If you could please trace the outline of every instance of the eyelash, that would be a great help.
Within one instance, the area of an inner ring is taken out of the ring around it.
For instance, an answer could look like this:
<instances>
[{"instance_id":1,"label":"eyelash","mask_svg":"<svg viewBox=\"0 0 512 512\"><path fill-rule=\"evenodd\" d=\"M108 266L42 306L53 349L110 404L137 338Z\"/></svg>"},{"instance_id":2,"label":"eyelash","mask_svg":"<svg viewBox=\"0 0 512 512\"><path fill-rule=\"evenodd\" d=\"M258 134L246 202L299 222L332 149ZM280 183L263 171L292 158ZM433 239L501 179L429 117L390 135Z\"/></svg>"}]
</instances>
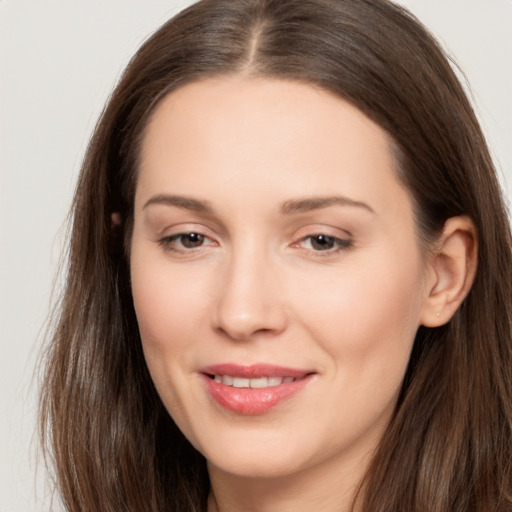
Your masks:
<instances>
[{"instance_id":1,"label":"eyelash","mask_svg":"<svg viewBox=\"0 0 512 512\"><path fill-rule=\"evenodd\" d=\"M300 240L291 245L294 247L301 248L307 251L311 251L315 256L322 257L333 255L347 250L351 248L353 244L352 240L348 239L343 239L323 233L315 233L301 238ZM215 245L215 243L205 244L205 241L214 242L211 238L198 232L190 231L165 237L159 240L159 244L167 250L175 252L185 253L199 250L208 245ZM199 245L192 247L188 247L182 242L186 237L193 238L198 238ZM314 249L314 243L322 245L325 244L332 246L324 249ZM309 240L309 247L304 247L303 244Z\"/></svg>"},{"instance_id":2,"label":"eyelash","mask_svg":"<svg viewBox=\"0 0 512 512\"><path fill-rule=\"evenodd\" d=\"M186 247L183 243L183 239L186 237L198 237L202 241L208 240L213 241L208 237L198 232L190 231L191 232L179 233L173 235L165 237L159 240L159 244L167 250L178 252L188 252L203 248L202 247L206 244L202 243L198 246L194 247ZM175 245L178 244L178 247Z\"/></svg>"},{"instance_id":3,"label":"eyelash","mask_svg":"<svg viewBox=\"0 0 512 512\"><path fill-rule=\"evenodd\" d=\"M353 244L352 240L348 239L343 239L323 233L316 233L303 237L292 246L299 246L305 242L309 241L310 248L305 248L305 250L310 250L316 254L314 255L322 257L340 253L340 252L345 251L351 248ZM324 249L318 249L316 250L312 247L314 243L318 243L323 244L323 243L332 244L332 247Z\"/></svg>"}]
</instances>

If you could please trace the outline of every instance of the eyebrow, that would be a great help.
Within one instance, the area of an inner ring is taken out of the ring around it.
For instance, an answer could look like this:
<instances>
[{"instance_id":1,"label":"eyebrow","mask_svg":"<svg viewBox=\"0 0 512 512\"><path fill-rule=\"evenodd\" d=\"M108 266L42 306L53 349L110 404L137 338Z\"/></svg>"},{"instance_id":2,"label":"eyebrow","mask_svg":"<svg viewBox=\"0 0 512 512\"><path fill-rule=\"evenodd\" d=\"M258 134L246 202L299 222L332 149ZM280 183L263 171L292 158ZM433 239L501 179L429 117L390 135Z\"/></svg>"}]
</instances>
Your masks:
<instances>
[{"instance_id":1,"label":"eyebrow","mask_svg":"<svg viewBox=\"0 0 512 512\"><path fill-rule=\"evenodd\" d=\"M285 201L281 207L281 213L288 215L296 213L303 213L332 206L345 206L361 208L375 214L375 211L366 203L358 201L342 196L330 196L326 197L316 197ZM185 196L161 194L152 197L144 204L143 209L153 205L160 205L173 206L192 211L209 214L213 214L214 210L208 201L200 200Z\"/></svg>"},{"instance_id":2,"label":"eyebrow","mask_svg":"<svg viewBox=\"0 0 512 512\"><path fill-rule=\"evenodd\" d=\"M173 206L196 212L211 214L213 213L213 209L207 201L199 200L184 196L160 194L152 197L144 204L143 209L144 209L152 205L162 205Z\"/></svg>"},{"instance_id":3,"label":"eyebrow","mask_svg":"<svg viewBox=\"0 0 512 512\"><path fill-rule=\"evenodd\" d=\"M377 213L366 203L348 198L343 196L329 196L327 197L318 197L306 198L298 200L289 200L282 204L281 211L284 214L302 213L314 210L325 208L336 205L341 206L345 206L361 208L366 210L373 214Z\"/></svg>"}]
</instances>

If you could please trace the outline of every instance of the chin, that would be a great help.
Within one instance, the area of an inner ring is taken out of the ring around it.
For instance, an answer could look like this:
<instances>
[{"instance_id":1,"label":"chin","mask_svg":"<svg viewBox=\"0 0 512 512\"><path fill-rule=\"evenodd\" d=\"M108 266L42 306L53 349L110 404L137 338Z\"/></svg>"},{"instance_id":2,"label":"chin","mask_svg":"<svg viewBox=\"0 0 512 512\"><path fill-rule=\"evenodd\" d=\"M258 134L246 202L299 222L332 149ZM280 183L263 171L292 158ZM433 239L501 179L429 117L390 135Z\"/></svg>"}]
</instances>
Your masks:
<instances>
[{"instance_id":1,"label":"chin","mask_svg":"<svg viewBox=\"0 0 512 512\"><path fill-rule=\"evenodd\" d=\"M215 460L207 459L209 469L214 468L224 473L229 474L235 477L251 479L272 479L286 477L296 473L302 469L302 465L296 460L285 460L275 457L263 457L260 455L254 455L250 457L228 457L221 460Z\"/></svg>"},{"instance_id":2,"label":"chin","mask_svg":"<svg viewBox=\"0 0 512 512\"><path fill-rule=\"evenodd\" d=\"M312 453L316 451L312 447L308 447L306 442L290 439L290 436L269 438L263 435L258 438L251 436L246 436L238 440L233 436L228 443L218 442L214 445L210 445L208 450L202 451L208 462L209 467L215 468L225 473L244 478L272 478L285 477L303 470L312 462Z\"/></svg>"}]
</instances>

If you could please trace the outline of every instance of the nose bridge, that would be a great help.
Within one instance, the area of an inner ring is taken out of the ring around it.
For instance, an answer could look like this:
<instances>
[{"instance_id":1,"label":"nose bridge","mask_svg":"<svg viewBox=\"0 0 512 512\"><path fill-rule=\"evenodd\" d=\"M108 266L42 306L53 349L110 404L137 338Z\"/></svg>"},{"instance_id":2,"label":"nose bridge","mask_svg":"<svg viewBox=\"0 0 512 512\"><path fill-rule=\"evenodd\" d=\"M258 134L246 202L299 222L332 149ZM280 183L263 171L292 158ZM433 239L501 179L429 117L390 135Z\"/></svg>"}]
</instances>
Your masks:
<instances>
[{"instance_id":1,"label":"nose bridge","mask_svg":"<svg viewBox=\"0 0 512 512\"><path fill-rule=\"evenodd\" d=\"M258 243L254 240L245 240L245 242L233 247L227 260L223 271L219 277L219 291L214 322L216 327L233 339L247 339L256 333L280 333L286 325L286 316L279 283L275 278L277 274L276 262L264 245Z\"/></svg>"}]
</instances>

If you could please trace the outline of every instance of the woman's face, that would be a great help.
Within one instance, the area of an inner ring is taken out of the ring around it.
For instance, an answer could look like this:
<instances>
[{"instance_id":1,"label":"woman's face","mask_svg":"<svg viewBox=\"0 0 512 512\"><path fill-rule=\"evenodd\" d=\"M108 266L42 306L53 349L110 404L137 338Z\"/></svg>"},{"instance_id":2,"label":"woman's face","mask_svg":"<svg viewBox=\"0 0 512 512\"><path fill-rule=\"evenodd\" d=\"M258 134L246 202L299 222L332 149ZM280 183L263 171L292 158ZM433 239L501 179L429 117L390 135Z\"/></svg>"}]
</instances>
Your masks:
<instances>
[{"instance_id":1,"label":"woman's face","mask_svg":"<svg viewBox=\"0 0 512 512\"><path fill-rule=\"evenodd\" d=\"M428 293L428 266L418 246L410 196L395 176L387 133L351 105L329 93L305 84L276 80L226 77L189 84L166 97L153 114L143 140L135 203L135 219L131 250L131 272L134 301L145 355L152 378L167 409L190 442L207 457L211 468L238 476L279 476L328 466L352 472L375 448L392 414Z\"/></svg>"}]
</instances>

